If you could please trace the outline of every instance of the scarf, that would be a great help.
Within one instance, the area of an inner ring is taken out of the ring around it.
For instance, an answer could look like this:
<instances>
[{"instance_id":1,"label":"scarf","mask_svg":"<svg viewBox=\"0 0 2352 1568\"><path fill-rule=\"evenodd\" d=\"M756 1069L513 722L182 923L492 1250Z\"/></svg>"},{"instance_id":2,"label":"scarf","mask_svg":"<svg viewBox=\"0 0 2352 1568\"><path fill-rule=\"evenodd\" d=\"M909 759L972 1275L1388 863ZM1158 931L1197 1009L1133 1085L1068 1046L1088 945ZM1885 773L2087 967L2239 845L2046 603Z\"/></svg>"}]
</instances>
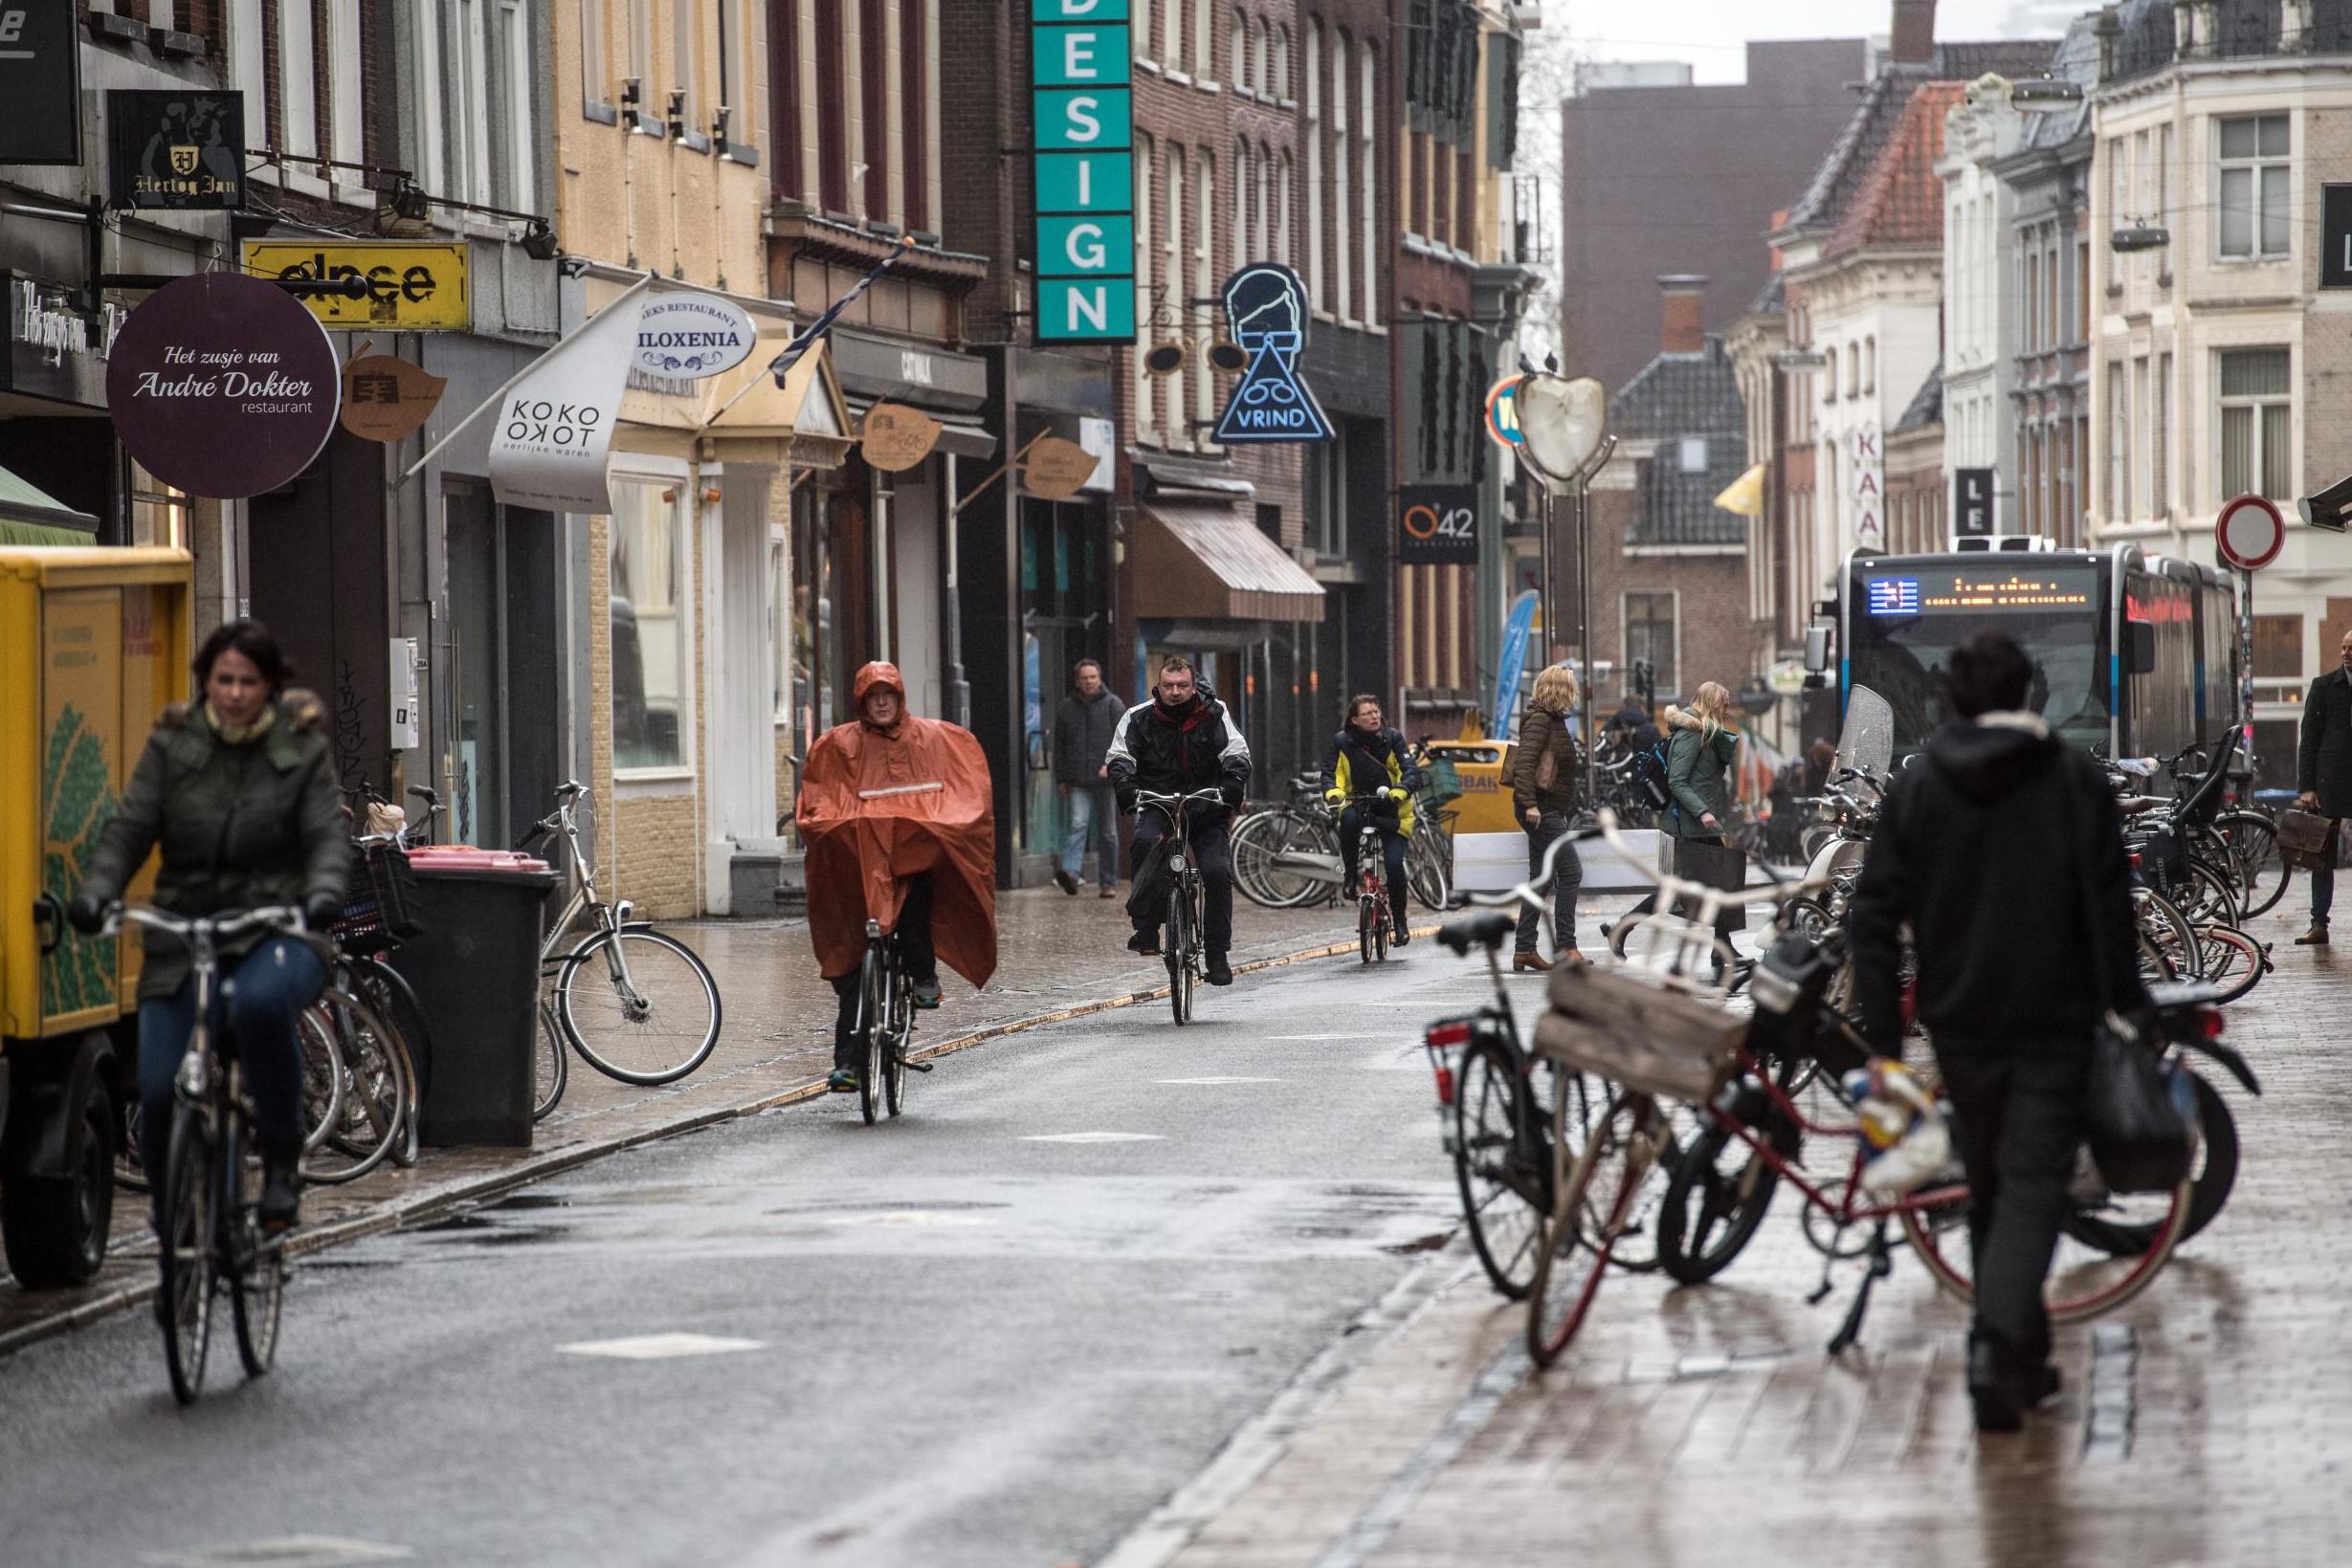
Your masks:
<instances>
[{"instance_id":1,"label":"scarf","mask_svg":"<svg viewBox=\"0 0 2352 1568\"><path fill-rule=\"evenodd\" d=\"M208 722L220 740L227 744L243 745L257 740L269 733L274 726L277 716L275 700L265 704L257 718L243 725L228 724L207 703L202 707Z\"/></svg>"}]
</instances>

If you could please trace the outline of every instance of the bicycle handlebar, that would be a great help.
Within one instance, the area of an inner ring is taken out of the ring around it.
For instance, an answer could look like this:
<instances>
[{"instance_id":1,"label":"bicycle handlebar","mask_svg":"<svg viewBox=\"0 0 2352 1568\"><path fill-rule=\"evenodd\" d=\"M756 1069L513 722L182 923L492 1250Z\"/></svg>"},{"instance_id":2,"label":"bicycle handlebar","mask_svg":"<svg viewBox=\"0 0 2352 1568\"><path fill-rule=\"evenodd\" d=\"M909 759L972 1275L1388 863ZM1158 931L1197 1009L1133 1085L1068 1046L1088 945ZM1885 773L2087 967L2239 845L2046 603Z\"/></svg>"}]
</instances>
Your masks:
<instances>
[{"instance_id":1,"label":"bicycle handlebar","mask_svg":"<svg viewBox=\"0 0 2352 1568\"><path fill-rule=\"evenodd\" d=\"M1198 802L1214 802L1222 805L1224 799L1223 790L1221 786L1185 793L1165 794L1142 790L1135 792L1138 806L1166 806Z\"/></svg>"},{"instance_id":2,"label":"bicycle handlebar","mask_svg":"<svg viewBox=\"0 0 2352 1568\"><path fill-rule=\"evenodd\" d=\"M1594 828L1563 834L1548 849L1536 875L1501 894L1470 894L1470 902L1483 908L1506 908L1516 905L1542 911L1543 895L1553 880L1559 856L1572 844L1604 838L1632 868L1657 884L1661 908L1677 900L1712 900L1708 914L1724 907L1779 902L1826 891L1831 884L1828 875L1814 876L1788 883L1775 878L1762 887L1725 890L1659 873L1645 867L1617 829L1614 810L1604 806Z\"/></svg>"},{"instance_id":3,"label":"bicycle handlebar","mask_svg":"<svg viewBox=\"0 0 2352 1568\"><path fill-rule=\"evenodd\" d=\"M182 917L149 906L116 904L109 908L100 937L115 937L125 922L174 937L185 942L203 935L215 940L232 939L248 932L266 927L286 935L302 935L308 931L300 909L291 906L263 906L217 917Z\"/></svg>"}]
</instances>

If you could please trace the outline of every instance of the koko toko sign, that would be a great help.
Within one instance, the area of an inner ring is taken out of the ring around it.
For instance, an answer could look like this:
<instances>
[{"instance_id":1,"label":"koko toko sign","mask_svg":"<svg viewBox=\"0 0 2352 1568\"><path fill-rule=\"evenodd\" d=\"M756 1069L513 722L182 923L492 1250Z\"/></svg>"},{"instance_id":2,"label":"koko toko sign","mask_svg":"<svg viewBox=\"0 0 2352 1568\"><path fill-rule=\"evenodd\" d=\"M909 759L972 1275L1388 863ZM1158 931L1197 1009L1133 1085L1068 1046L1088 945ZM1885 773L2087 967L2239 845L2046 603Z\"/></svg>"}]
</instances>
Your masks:
<instances>
[{"instance_id":1,"label":"koko toko sign","mask_svg":"<svg viewBox=\"0 0 2352 1568\"><path fill-rule=\"evenodd\" d=\"M1036 241L1036 342L1132 342L1136 335L1135 313L1130 0L1031 0Z\"/></svg>"}]
</instances>

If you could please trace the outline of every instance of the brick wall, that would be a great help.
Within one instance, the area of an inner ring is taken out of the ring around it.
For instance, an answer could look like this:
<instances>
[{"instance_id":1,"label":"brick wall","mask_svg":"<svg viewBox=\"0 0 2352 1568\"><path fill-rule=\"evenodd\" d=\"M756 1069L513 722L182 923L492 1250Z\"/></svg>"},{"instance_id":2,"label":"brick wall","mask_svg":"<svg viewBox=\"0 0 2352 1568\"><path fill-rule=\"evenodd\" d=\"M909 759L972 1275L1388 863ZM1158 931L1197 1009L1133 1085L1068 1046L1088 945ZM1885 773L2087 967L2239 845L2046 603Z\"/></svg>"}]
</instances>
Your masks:
<instances>
[{"instance_id":1,"label":"brick wall","mask_svg":"<svg viewBox=\"0 0 2352 1568\"><path fill-rule=\"evenodd\" d=\"M1605 708L1616 707L1625 692L1625 595L1672 593L1676 610L1675 670L1671 687L1661 678L1658 700L1686 700L1702 680L1715 679L1737 692L1752 674L1755 640L1749 617L1745 552L1708 554L1629 554L1622 541L1639 508L1631 462L1621 454L1596 478L1591 497L1594 547L1592 609L1594 660L1610 662L1614 672L1598 696ZM1574 576L1572 570L1561 572L1564 620L1573 617Z\"/></svg>"}]
</instances>

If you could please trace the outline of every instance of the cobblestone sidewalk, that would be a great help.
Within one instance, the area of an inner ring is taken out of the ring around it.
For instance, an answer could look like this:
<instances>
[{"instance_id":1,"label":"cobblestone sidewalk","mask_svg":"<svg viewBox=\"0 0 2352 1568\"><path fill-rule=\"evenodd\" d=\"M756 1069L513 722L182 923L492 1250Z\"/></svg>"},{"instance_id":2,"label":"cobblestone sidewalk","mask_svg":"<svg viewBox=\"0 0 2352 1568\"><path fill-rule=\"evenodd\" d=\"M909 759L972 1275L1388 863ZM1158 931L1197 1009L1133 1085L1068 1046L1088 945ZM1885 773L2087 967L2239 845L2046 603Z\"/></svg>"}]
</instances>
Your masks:
<instances>
[{"instance_id":1,"label":"cobblestone sidewalk","mask_svg":"<svg viewBox=\"0 0 2352 1568\"><path fill-rule=\"evenodd\" d=\"M427 1148L413 1168L387 1167L344 1187L313 1187L306 1196L299 1251L378 1230L612 1151L819 1092L830 1065L833 996L817 972L804 923L786 921L669 925L703 956L721 985L723 1013L721 1040L705 1065L681 1084L649 1090L610 1080L575 1057L563 1102L536 1129L532 1148ZM1164 966L1123 950L1128 929L1121 903L1098 899L1091 886L1076 899L1050 888L1000 894L1000 965L988 987L980 993L947 974L945 1005L921 1019L918 1046L964 1043L1070 1013L1117 1005L1166 983ZM0 1352L120 1309L150 1293L155 1273L144 1195L118 1195L109 1260L93 1285L75 1291L30 1292L0 1275ZM1346 941L1353 952L1352 910L1267 911L1238 902L1234 966L1265 965ZM952 1081L952 1066L926 1082L920 1093ZM467 1042L434 1040L437 1054L463 1050Z\"/></svg>"},{"instance_id":2,"label":"cobblestone sidewalk","mask_svg":"<svg viewBox=\"0 0 2352 1568\"><path fill-rule=\"evenodd\" d=\"M1520 1346L1524 1312L1491 1294L1475 1265L1341 1385L1245 1491L1219 1498L1200 1484L1107 1561L1124 1568L1171 1560L1161 1543L1192 1531L1175 1568L1445 1568L1528 1563L1838 1565L2316 1565L2352 1562L2352 1368L2343 1318L2352 1153L2341 1068L2349 954L2292 948L2299 917L2255 921L2279 969L2230 1014L2230 1039L2256 1065L2264 1097L2228 1086L2245 1158L2230 1205L2139 1301L2097 1324L2059 1331L2064 1398L2021 1436L1978 1440L1963 1384L1964 1314L1905 1256L1877 1292L1860 1348L1833 1360L1822 1351L1852 1296L1853 1271L1820 1307L1805 1304L1822 1272L1785 1190L1750 1250L1714 1285L1677 1290L1660 1275L1612 1274L1571 1353L1546 1375L1533 1375Z\"/></svg>"}]
</instances>

